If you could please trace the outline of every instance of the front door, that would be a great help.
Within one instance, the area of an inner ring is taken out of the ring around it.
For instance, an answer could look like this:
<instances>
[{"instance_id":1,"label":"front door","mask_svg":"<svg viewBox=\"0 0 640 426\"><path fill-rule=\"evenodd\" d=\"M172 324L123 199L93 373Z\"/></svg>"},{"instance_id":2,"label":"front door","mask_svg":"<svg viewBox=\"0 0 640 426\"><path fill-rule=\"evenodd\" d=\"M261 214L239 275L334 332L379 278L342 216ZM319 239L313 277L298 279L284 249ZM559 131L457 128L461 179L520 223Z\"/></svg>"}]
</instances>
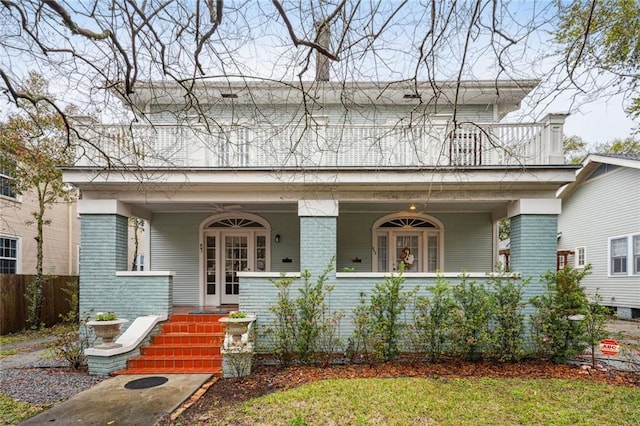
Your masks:
<instances>
[{"instance_id":1,"label":"front door","mask_svg":"<svg viewBox=\"0 0 640 426\"><path fill-rule=\"evenodd\" d=\"M202 252L201 264L203 268L202 290L203 302L205 306L217 306L223 304L239 304L240 280L237 272L246 271L265 272L269 270L270 259L269 254L269 237L270 231L265 221L254 215L238 213L240 214L225 214L219 215L203 227L201 254Z\"/></svg>"},{"instance_id":2,"label":"front door","mask_svg":"<svg viewBox=\"0 0 640 426\"><path fill-rule=\"evenodd\" d=\"M423 253L420 253L421 243L421 233L417 232L403 232L395 234L395 256L394 263L395 269L400 269L400 265L404 263L404 270L407 272L418 272L422 271L421 258Z\"/></svg>"},{"instance_id":3,"label":"front door","mask_svg":"<svg viewBox=\"0 0 640 426\"><path fill-rule=\"evenodd\" d=\"M223 233L224 245L224 268L222 280L221 304L237 304L239 292L239 279L236 272L251 270L250 260L249 234L238 232Z\"/></svg>"}]
</instances>

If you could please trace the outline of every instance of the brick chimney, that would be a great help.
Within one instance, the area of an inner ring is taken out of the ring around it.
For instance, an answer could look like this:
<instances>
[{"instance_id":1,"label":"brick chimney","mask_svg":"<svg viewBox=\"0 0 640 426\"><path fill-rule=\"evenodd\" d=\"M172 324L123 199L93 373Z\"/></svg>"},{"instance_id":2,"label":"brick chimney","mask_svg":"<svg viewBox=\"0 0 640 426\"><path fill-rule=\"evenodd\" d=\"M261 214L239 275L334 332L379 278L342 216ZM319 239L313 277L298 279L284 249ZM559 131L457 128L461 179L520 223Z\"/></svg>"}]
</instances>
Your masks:
<instances>
[{"instance_id":1,"label":"brick chimney","mask_svg":"<svg viewBox=\"0 0 640 426\"><path fill-rule=\"evenodd\" d=\"M329 81L330 67L329 59L319 51L317 51L316 78L315 76L316 81ZM330 31L328 23L325 21L319 21L315 23L315 25L318 36L317 37L317 44L328 50L330 49Z\"/></svg>"}]
</instances>

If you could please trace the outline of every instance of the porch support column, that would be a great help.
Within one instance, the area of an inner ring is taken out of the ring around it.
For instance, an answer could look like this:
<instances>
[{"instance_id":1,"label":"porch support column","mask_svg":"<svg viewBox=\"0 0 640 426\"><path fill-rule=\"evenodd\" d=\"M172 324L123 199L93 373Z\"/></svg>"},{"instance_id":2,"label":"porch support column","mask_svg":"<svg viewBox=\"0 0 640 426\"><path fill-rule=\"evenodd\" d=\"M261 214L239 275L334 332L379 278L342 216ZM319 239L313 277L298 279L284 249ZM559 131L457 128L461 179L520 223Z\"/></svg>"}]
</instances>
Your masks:
<instances>
[{"instance_id":1,"label":"porch support column","mask_svg":"<svg viewBox=\"0 0 640 426\"><path fill-rule=\"evenodd\" d=\"M298 214L300 218L300 263L301 271L309 270L314 280L325 271L331 260L336 254L337 244L337 232L338 200L300 200L298 204ZM335 260L330 275L335 277Z\"/></svg>"},{"instance_id":2,"label":"porch support column","mask_svg":"<svg viewBox=\"0 0 640 426\"><path fill-rule=\"evenodd\" d=\"M510 254L510 271L522 274L522 279L531 278L531 282L524 288L524 299L527 303L532 297L545 293L545 288L540 279L541 275L550 270L555 270L556 266L557 236L557 217L561 210L561 200L553 199L524 199L512 203L509 207L509 214L511 225ZM525 312L531 313L532 309L529 305Z\"/></svg>"},{"instance_id":3,"label":"porch support column","mask_svg":"<svg viewBox=\"0 0 640 426\"><path fill-rule=\"evenodd\" d=\"M116 271L127 271L127 265L128 217L124 215L126 209L121 203L115 200L79 200L78 205L81 221L80 260L80 301L79 311L80 315L91 314L101 311L115 311L122 316L118 310L126 300L122 300L122 294L117 289Z\"/></svg>"}]
</instances>

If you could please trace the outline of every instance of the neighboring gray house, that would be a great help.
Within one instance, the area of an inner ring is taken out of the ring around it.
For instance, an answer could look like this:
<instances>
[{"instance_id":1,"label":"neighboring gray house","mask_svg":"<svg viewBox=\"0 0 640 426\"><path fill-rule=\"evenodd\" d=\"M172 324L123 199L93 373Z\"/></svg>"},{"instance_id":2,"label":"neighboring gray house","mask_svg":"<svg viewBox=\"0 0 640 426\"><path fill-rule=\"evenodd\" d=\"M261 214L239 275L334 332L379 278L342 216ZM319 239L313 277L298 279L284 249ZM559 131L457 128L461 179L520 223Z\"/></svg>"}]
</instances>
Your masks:
<instances>
[{"instance_id":1,"label":"neighboring gray house","mask_svg":"<svg viewBox=\"0 0 640 426\"><path fill-rule=\"evenodd\" d=\"M576 181L565 186L557 193L562 202L562 212L559 217L558 228L559 233L558 252L570 253L567 258L570 265L581 269L588 264L592 265L592 273L584 278L582 282L588 293L599 293L603 298L602 304L615 308L619 317L624 318L640 317L640 156L606 155L597 155L591 154L583 162L583 167L576 172Z\"/></svg>"}]
</instances>

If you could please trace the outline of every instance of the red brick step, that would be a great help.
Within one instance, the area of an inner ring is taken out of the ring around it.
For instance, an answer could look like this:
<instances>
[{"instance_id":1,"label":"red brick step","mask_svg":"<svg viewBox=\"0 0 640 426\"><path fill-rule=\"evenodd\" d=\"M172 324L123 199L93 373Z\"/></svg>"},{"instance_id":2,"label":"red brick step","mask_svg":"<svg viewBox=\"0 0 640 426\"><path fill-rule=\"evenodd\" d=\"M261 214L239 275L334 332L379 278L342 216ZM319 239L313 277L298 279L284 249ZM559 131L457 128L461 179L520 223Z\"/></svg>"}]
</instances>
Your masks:
<instances>
[{"instance_id":1,"label":"red brick step","mask_svg":"<svg viewBox=\"0 0 640 426\"><path fill-rule=\"evenodd\" d=\"M207 314L175 314L168 321L161 325L160 334L152 337L151 344L141 347L141 354L128 360L126 369L115 372L114 374L183 374L206 373L221 376L222 357L220 350L224 337L224 325L217 321L225 315Z\"/></svg>"}]
</instances>

